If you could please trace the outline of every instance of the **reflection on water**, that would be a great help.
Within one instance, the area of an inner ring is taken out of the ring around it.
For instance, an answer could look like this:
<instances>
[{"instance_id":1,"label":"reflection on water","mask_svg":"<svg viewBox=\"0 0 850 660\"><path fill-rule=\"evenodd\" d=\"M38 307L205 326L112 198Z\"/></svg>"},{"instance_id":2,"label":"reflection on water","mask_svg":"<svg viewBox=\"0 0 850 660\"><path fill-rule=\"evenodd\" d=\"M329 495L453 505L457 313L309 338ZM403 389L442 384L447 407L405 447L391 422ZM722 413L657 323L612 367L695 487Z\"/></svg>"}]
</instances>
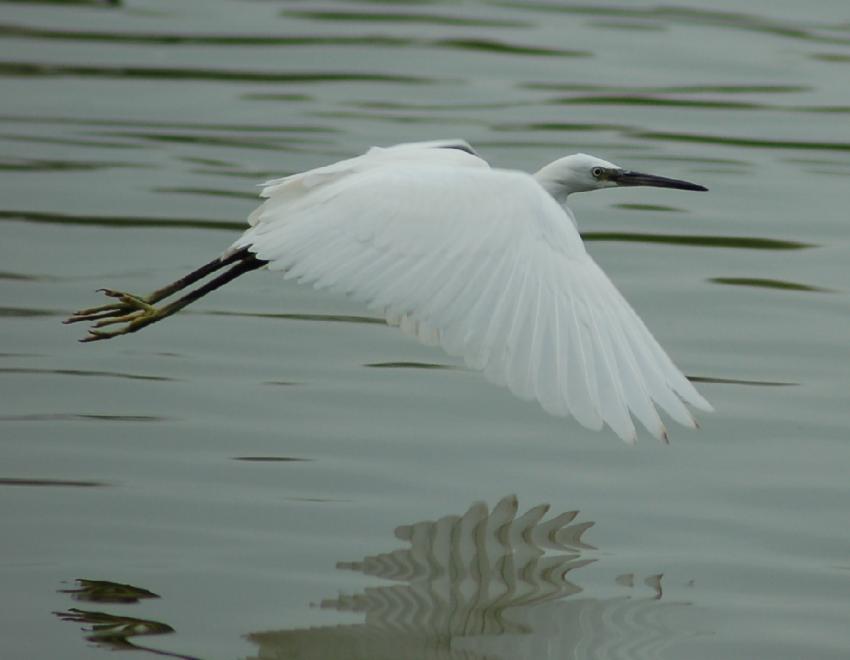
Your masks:
<instances>
[{"instance_id":1,"label":"reflection on water","mask_svg":"<svg viewBox=\"0 0 850 660\"><path fill-rule=\"evenodd\" d=\"M200 660L192 656L169 652L146 646L130 641L132 637L157 636L175 632L171 626L158 621L122 616L117 616L101 612L71 608L63 612L54 612L55 615L64 621L86 624L82 629L87 641L102 649L113 651L145 651L156 655L193 660Z\"/></svg>"},{"instance_id":2,"label":"reflection on water","mask_svg":"<svg viewBox=\"0 0 850 660\"><path fill-rule=\"evenodd\" d=\"M609 598L574 597L583 591L572 579L573 572L597 560L595 548L584 541L582 536L595 523L579 520L579 511L567 511L546 518L551 506L544 503L519 514L517 497L509 494L490 509L482 502L475 503L464 513L397 527L394 536L409 547L351 562L339 562L336 569L352 571L390 583L364 589L363 593L326 598L318 606L323 609L363 614L364 623L257 632L246 636L259 649L253 658L297 660L396 659L438 660L594 658L609 657L656 658L685 634L670 621L670 614L688 603L664 601L660 574L640 578L631 572L615 577L616 588L628 590ZM175 630L165 623L115 614L71 608L54 614L66 621L89 624L83 628L85 639L107 650L141 650L183 659L190 656L149 648L130 641L134 637L169 633ZM131 605L161 596L136 586L100 580L77 579L76 588L59 590L78 601ZM642 583L649 592L636 598L629 593Z\"/></svg>"},{"instance_id":3,"label":"reflection on water","mask_svg":"<svg viewBox=\"0 0 850 660\"><path fill-rule=\"evenodd\" d=\"M337 563L337 567L392 581L400 584L367 589L363 594L322 601L321 607L366 613L365 626L372 632L431 637L437 639L527 631L511 620L508 610L564 597L581 590L566 578L571 571L595 560L579 556L583 550L592 549L580 539L593 522L572 523L579 512L567 512L543 522L549 505L540 505L517 517L517 498L511 495L501 500L490 512L484 503L476 503L462 516L453 515L396 528L395 537L410 544L410 548L365 558L361 561Z\"/></svg>"},{"instance_id":4,"label":"reflection on water","mask_svg":"<svg viewBox=\"0 0 850 660\"><path fill-rule=\"evenodd\" d=\"M114 651L140 650L163 656L197 660L191 656L168 652L131 642L131 638L147 636L156 636L175 632L172 627L163 622L76 608L53 613L64 621L86 624L82 629L86 640L99 648ZM129 605L148 599L160 599L159 595L142 588L132 585L100 580L76 579L77 588L59 590L60 593L69 594L75 601Z\"/></svg>"},{"instance_id":5,"label":"reflection on water","mask_svg":"<svg viewBox=\"0 0 850 660\"><path fill-rule=\"evenodd\" d=\"M136 587L132 585L100 580L76 579L77 588L59 590L60 592L70 594L73 599L78 601L108 603L117 603L128 604L135 603L145 599L157 599L161 596L142 588Z\"/></svg>"},{"instance_id":6,"label":"reflection on water","mask_svg":"<svg viewBox=\"0 0 850 660\"><path fill-rule=\"evenodd\" d=\"M597 560L586 553L596 550L581 538L593 523L578 521L578 511L564 512L544 520L550 505L542 504L519 515L517 497L507 495L490 510L484 503L475 503L462 515L447 515L437 520L396 527L395 536L410 547L356 561L337 563L337 568L387 580L394 584L367 588L361 593L322 600L320 608L363 614L364 623L255 633L247 637L259 647L256 657L293 660L411 658L435 660L490 658L579 658L618 657L626 648L631 658L653 657L679 635L664 620L666 608L657 608L661 593L661 575L645 579L653 594L645 598L572 599L583 590L572 581L572 572ZM619 576L618 585L633 588L634 575Z\"/></svg>"}]
</instances>

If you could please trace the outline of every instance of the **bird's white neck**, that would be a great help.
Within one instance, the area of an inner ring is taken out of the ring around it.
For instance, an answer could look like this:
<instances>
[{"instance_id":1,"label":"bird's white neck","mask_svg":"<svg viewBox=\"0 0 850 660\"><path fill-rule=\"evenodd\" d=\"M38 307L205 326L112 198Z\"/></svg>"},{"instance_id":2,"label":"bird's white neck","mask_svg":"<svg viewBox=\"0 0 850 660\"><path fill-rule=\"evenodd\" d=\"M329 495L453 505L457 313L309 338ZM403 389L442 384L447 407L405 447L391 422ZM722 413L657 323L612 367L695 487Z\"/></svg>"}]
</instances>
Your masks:
<instances>
[{"instance_id":1,"label":"bird's white neck","mask_svg":"<svg viewBox=\"0 0 850 660\"><path fill-rule=\"evenodd\" d=\"M555 177L555 172L550 169L552 165L547 165L534 174L535 178L542 187L561 205L565 205L568 197L573 191L567 186L563 180Z\"/></svg>"},{"instance_id":2,"label":"bird's white neck","mask_svg":"<svg viewBox=\"0 0 850 660\"><path fill-rule=\"evenodd\" d=\"M546 191L561 205L565 205L568 196L573 193L594 190L600 186L589 176L590 167L576 161L588 158L582 154L577 154L559 159L544 166L534 174L535 178Z\"/></svg>"}]
</instances>

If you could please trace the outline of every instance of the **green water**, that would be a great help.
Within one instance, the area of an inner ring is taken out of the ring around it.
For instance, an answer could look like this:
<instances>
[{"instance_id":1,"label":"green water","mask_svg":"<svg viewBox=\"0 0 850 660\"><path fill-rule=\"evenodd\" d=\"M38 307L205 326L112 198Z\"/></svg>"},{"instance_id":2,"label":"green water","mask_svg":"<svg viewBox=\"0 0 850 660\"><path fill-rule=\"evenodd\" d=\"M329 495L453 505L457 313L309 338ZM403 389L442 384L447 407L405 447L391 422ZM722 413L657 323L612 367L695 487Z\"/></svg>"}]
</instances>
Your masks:
<instances>
[{"instance_id":1,"label":"green water","mask_svg":"<svg viewBox=\"0 0 850 660\"><path fill-rule=\"evenodd\" d=\"M847 658L850 650L850 354L847 187L850 175L850 8L845 1L655 2L273 2L269 0L0 2L0 574L3 586L2 658L143 657L133 647L182 658L504 658ZM257 182L359 153L370 145L464 136L493 164L531 170L566 153L585 151L625 166L705 184L710 194L632 188L576 197L573 205L590 250L675 359L716 407L697 433L673 427L670 447L643 436L634 448L523 403L434 349L417 345L349 301L260 272L245 276L166 323L109 343L77 344L83 328L59 323L72 310L99 303L98 286L146 292L209 260L232 242L254 206Z\"/></svg>"}]
</instances>

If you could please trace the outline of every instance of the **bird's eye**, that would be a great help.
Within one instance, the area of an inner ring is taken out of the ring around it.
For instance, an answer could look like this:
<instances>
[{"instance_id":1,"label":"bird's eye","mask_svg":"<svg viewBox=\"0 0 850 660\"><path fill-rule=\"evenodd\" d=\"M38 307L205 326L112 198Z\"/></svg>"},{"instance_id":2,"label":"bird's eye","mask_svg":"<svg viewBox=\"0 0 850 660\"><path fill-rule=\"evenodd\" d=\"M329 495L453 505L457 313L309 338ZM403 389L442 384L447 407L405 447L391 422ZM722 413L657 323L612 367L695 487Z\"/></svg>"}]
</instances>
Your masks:
<instances>
[{"instance_id":1,"label":"bird's eye","mask_svg":"<svg viewBox=\"0 0 850 660\"><path fill-rule=\"evenodd\" d=\"M592 168L591 173L594 178L601 178L604 173L604 168L600 167L596 167Z\"/></svg>"}]
</instances>

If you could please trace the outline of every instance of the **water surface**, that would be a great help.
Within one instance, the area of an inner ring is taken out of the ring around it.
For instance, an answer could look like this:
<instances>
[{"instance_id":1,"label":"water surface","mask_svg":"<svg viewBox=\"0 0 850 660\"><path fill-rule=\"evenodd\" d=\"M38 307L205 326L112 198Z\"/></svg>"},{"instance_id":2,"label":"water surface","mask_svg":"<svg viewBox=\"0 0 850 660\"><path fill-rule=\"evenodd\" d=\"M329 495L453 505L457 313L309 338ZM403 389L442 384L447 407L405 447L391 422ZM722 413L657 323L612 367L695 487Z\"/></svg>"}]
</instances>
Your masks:
<instances>
[{"instance_id":1,"label":"water surface","mask_svg":"<svg viewBox=\"0 0 850 660\"><path fill-rule=\"evenodd\" d=\"M850 481L847 215L850 16L845 2L656 3L488 2L272 2L264 0L4 2L0 30L0 339L0 482L3 657L105 658L137 649L173 657L202 658L846 658L850 649ZM444 355L406 339L357 304L261 272L244 277L170 321L134 336L89 346L75 342L83 329L59 323L72 310L99 303L98 286L146 292L213 258L234 239L254 205L257 182L359 153L372 144L464 136L493 164L531 170L568 152L585 151L626 166L703 183L710 194L632 188L577 197L573 203L590 250L717 411L702 417L699 433L673 427L670 447L643 436L634 449L519 401Z\"/></svg>"}]
</instances>

